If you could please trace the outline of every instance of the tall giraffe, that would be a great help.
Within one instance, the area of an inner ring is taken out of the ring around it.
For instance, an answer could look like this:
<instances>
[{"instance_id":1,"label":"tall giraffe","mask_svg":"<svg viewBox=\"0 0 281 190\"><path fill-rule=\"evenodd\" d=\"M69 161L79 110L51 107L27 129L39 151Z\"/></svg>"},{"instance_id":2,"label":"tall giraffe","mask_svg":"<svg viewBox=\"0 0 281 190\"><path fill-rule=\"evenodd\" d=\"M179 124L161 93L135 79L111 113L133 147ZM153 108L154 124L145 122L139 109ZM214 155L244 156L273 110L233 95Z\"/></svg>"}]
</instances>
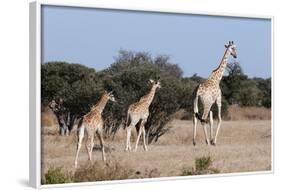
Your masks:
<instances>
[{"instance_id":1,"label":"tall giraffe","mask_svg":"<svg viewBox=\"0 0 281 190\"><path fill-rule=\"evenodd\" d=\"M196 88L196 93L194 101L193 125L193 145L196 145L196 136L197 118L202 122L206 142L208 146L210 144L207 133L206 126L207 122L207 118L210 112L210 135L211 144L214 145L216 144L218 134L221 124L221 90L219 85L223 75L227 62L228 58L231 54L235 58L237 57L233 41L230 41L228 45L225 45L226 50L220 63L218 67L213 71L209 77ZM215 136L213 139L213 116L212 111L210 111L211 107L216 102L218 109L218 124ZM198 108L198 96L203 104L203 113L202 118L199 117Z\"/></svg>"},{"instance_id":2,"label":"tall giraffe","mask_svg":"<svg viewBox=\"0 0 281 190\"><path fill-rule=\"evenodd\" d=\"M94 144L94 136L95 132L96 134L99 139L101 145L103 161L105 161L106 160L104 151L103 130L103 124L102 113L109 99L115 103L115 99L112 93L113 92L105 92L102 96L98 103L91 108L90 112L83 116L81 120L79 121L77 134L78 138L77 149L75 160L75 168L77 168L79 151L80 151L84 135L84 132L86 132L87 136L86 144L86 148L88 152L88 157L91 162L92 156L92 151Z\"/></svg>"},{"instance_id":3,"label":"tall giraffe","mask_svg":"<svg viewBox=\"0 0 281 190\"><path fill-rule=\"evenodd\" d=\"M149 114L149 107L152 102L153 99L157 88L161 88L160 82L158 81L156 82L150 79L149 81L152 83L152 87L149 93L142 97L141 97L139 101L130 105L128 109L127 116L127 120L126 125L129 125L127 129L127 132L126 151L131 151L131 142L130 144L131 131L134 126L140 122L140 127L138 131L138 134L134 151L137 151L138 144L140 137L141 134L143 134L143 146L145 151L147 151L147 147L145 137L145 129L144 125L146 122L148 118ZM130 119L130 124L128 122Z\"/></svg>"}]
</instances>

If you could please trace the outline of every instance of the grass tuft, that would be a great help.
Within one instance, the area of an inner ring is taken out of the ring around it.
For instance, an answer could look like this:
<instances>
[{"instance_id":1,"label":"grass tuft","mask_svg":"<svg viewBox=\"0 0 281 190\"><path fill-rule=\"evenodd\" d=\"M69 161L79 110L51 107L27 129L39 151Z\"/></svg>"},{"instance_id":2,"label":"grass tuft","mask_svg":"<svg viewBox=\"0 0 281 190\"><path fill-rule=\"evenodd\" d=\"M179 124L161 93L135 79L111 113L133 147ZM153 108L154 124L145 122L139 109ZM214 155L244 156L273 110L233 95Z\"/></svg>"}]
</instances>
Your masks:
<instances>
[{"instance_id":1,"label":"grass tuft","mask_svg":"<svg viewBox=\"0 0 281 190\"><path fill-rule=\"evenodd\" d=\"M212 163L211 157L209 156L202 156L204 157L196 158L195 161L195 168L197 171L201 171L206 170L209 168Z\"/></svg>"},{"instance_id":2,"label":"grass tuft","mask_svg":"<svg viewBox=\"0 0 281 190\"><path fill-rule=\"evenodd\" d=\"M74 182L81 182L96 181L115 180L128 179L132 176L133 172L132 170L124 167L117 162L116 161L112 161L108 162L105 164L101 161L97 161L92 164L84 166L81 167L76 170L74 174Z\"/></svg>"},{"instance_id":3,"label":"grass tuft","mask_svg":"<svg viewBox=\"0 0 281 190\"><path fill-rule=\"evenodd\" d=\"M181 175L183 176L196 175L211 174L215 174L220 173L220 170L216 168L210 168L210 167L212 164L212 160L210 156L204 156L195 159L195 167L193 168L184 168Z\"/></svg>"}]
</instances>

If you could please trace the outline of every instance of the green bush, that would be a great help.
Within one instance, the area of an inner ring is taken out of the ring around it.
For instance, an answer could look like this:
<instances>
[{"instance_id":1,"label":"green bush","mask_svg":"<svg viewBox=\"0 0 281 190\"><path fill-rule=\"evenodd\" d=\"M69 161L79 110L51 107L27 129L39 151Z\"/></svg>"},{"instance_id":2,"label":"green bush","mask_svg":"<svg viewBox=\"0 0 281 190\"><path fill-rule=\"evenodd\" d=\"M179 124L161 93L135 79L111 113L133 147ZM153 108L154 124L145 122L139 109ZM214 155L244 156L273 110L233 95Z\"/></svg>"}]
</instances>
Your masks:
<instances>
[{"instance_id":1,"label":"green bush","mask_svg":"<svg viewBox=\"0 0 281 190\"><path fill-rule=\"evenodd\" d=\"M181 175L184 176L195 175L212 174L220 173L220 170L216 168L212 168L210 167L212 164L212 160L210 156L204 156L195 159L195 167L193 168L183 168L182 173Z\"/></svg>"},{"instance_id":2,"label":"green bush","mask_svg":"<svg viewBox=\"0 0 281 190\"><path fill-rule=\"evenodd\" d=\"M71 175L62 170L62 169L60 166L59 168L51 167L45 175L45 181L42 182L45 184L56 184L67 183L71 182Z\"/></svg>"},{"instance_id":3,"label":"green bush","mask_svg":"<svg viewBox=\"0 0 281 190\"><path fill-rule=\"evenodd\" d=\"M195 161L195 168L198 172L199 171L207 170L210 166L212 162L211 157L209 156L202 156L204 157L196 158Z\"/></svg>"}]
</instances>

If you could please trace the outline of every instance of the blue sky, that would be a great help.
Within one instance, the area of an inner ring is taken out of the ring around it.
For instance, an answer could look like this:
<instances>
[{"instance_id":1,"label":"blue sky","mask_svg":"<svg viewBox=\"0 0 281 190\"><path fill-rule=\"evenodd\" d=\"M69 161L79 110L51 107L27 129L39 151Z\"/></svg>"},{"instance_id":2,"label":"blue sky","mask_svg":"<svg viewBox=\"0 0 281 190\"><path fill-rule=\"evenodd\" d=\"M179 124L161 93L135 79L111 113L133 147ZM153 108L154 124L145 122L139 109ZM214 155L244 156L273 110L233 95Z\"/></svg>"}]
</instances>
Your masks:
<instances>
[{"instance_id":1,"label":"blue sky","mask_svg":"<svg viewBox=\"0 0 281 190\"><path fill-rule=\"evenodd\" d=\"M171 62L179 65L184 70L184 76L190 76L196 73L200 76L204 77L208 77L211 71L217 67L225 51L224 44L231 40L236 44L237 48L238 61L242 67L244 73L251 77L261 77L266 78L271 76L271 21L268 19L255 19L228 17L207 16L183 14L169 14L145 12L93 9L50 6L43 6L42 19L42 60L44 63L50 61L65 61L73 63L78 63L101 70L109 66L117 55L120 49L150 52L152 56L163 55L169 55ZM230 57L229 62L234 61Z\"/></svg>"}]
</instances>

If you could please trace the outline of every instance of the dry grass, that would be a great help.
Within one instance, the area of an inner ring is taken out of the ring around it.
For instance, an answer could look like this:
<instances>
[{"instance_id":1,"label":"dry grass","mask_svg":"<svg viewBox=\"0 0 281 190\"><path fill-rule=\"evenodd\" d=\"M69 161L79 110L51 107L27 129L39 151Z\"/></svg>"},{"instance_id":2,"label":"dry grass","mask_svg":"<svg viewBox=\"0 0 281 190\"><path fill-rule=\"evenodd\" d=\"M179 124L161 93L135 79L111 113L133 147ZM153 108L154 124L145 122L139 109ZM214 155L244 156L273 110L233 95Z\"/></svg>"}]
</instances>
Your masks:
<instances>
[{"instance_id":1,"label":"dry grass","mask_svg":"<svg viewBox=\"0 0 281 190\"><path fill-rule=\"evenodd\" d=\"M50 127L56 125L57 125L57 120L51 109L50 109L47 107L46 107L41 114L41 120L42 126L46 127Z\"/></svg>"},{"instance_id":2,"label":"dry grass","mask_svg":"<svg viewBox=\"0 0 281 190\"><path fill-rule=\"evenodd\" d=\"M230 120L270 120L271 118L271 109L266 108L262 107L243 107L243 108L236 106L231 106L228 111L229 111L228 118Z\"/></svg>"},{"instance_id":3,"label":"dry grass","mask_svg":"<svg viewBox=\"0 0 281 190\"><path fill-rule=\"evenodd\" d=\"M212 167L221 173L259 171L271 170L271 120L261 120L223 121L218 140L217 146L206 146L204 142L203 131L200 125L198 127L197 146L192 146L192 122L184 120L173 120L167 125L170 129L159 141L149 146L147 153L143 150L141 140L138 151L129 153L124 151L126 134L122 129L117 133L114 139L105 139L106 149L106 155L110 168L117 168L115 174L111 175L106 172L99 172L99 176L92 176L91 171L95 170L94 167L103 168L108 166L102 162L102 158L97 139L95 139L96 146L93 151L93 164L89 164L85 147L83 146L80 153L79 164L82 173L78 175L85 176L90 175L89 180L97 180L133 178L165 177L168 176L179 176L183 174L183 168L194 168L195 159L206 156L210 156L212 160ZM74 173L74 157L76 149L76 137L73 132L71 136L62 137L49 133L42 133L42 177L46 174L51 167L60 167L65 171ZM83 177L72 181L85 181Z\"/></svg>"},{"instance_id":4,"label":"dry grass","mask_svg":"<svg viewBox=\"0 0 281 190\"><path fill-rule=\"evenodd\" d=\"M83 165L74 172L73 178L73 182L83 182L96 181L117 180L127 179L131 178L134 174L133 170L127 168L120 164L118 161L114 160L110 160L105 164L101 161L96 161L92 164Z\"/></svg>"},{"instance_id":5,"label":"dry grass","mask_svg":"<svg viewBox=\"0 0 281 190\"><path fill-rule=\"evenodd\" d=\"M228 110L228 115L223 117L226 120L231 120L235 121L240 120L270 120L271 118L271 110L270 108L260 107L244 107L234 106L230 106ZM172 115L173 116L171 117L175 119L186 120L191 120L193 116L191 112L187 112L186 110L182 109L181 109Z\"/></svg>"}]
</instances>

